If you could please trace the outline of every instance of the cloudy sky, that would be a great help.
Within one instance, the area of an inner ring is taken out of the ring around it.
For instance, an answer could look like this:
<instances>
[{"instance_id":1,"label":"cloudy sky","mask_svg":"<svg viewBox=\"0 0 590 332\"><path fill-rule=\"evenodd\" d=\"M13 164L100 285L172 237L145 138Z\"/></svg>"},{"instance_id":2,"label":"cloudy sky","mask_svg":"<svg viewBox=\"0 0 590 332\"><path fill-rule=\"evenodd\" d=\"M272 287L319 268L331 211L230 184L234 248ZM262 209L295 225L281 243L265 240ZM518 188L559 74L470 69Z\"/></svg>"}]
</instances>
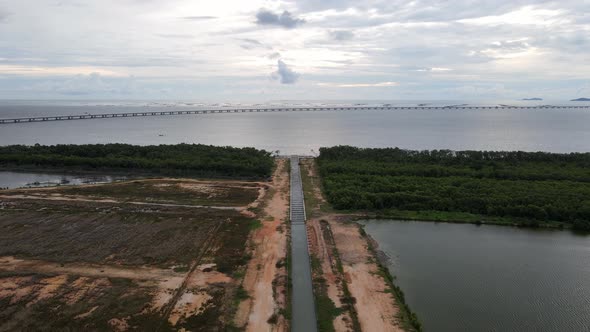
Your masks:
<instances>
[{"instance_id":1,"label":"cloudy sky","mask_svg":"<svg viewBox=\"0 0 590 332\"><path fill-rule=\"evenodd\" d=\"M0 99L36 98L69 99L184 99L211 101L244 101L332 99L431 99L515 99L534 97L556 100L590 96L590 1L459 0L455 1L339 0L270 1L258 0L0 0Z\"/></svg>"}]
</instances>

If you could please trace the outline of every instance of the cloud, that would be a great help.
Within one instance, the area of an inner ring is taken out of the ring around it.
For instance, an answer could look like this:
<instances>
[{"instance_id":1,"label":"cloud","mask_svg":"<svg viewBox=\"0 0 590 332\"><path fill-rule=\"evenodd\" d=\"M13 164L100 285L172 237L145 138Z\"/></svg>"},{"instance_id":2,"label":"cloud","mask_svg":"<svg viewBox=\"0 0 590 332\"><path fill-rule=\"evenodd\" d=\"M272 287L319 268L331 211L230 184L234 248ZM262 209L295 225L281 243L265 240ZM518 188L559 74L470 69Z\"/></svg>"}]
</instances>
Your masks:
<instances>
[{"instance_id":1,"label":"cloud","mask_svg":"<svg viewBox=\"0 0 590 332\"><path fill-rule=\"evenodd\" d=\"M472 85L468 85L462 86L446 89L446 91L450 92L456 95L457 94L465 96L491 96L495 97L502 96L516 96L517 94L513 91L507 88L502 84L474 84Z\"/></svg>"},{"instance_id":2,"label":"cloud","mask_svg":"<svg viewBox=\"0 0 590 332\"><path fill-rule=\"evenodd\" d=\"M590 83L587 83L581 87L576 91L576 95L583 95L590 94Z\"/></svg>"},{"instance_id":3,"label":"cloud","mask_svg":"<svg viewBox=\"0 0 590 332\"><path fill-rule=\"evenodd\" d=\"M500 49L510 51L522 51L526 50L532 46L526 40L515 40L503 41L495 42L490 45L490 48L495 49Z\"/></svg>"},{"instance_id":4,"label":"cloud","mask_svg":"<svg viewBox=\"0 0 590 332\"><path fill-rule=\"evenodd\" d=\"M279 52L274 52L270 54L266 57L273 60L278 59L282 56L281 55Z\"/></svg>"},{"instance_id":5,"label":"cloud","mask_svg":"<svg viewBox=\"0 0 590 332\"><path fill-rule=\"evenodd\" d=\"M444 72L451 71L453 70L449 68L439 67L420 67L413 70L420 72Z\"/></svg>"},{"instance_id":6,"label":"cloud","mask_svg":"<svg viewBox=\"0 0 590 332\"><path fill-rule=\"evenodd\" d=\"M101 82L120 92L127 77L135 76L140 89L133 96L148 98L162 97L157 91L169 91L170 98L187 99L211 98L226 99L256 98L299 99L328 95L332 98L391 98L441 99L479 98L479 93L503 95L515 91L521 96L562 97L569 100L590 78L590 16L590 2L577 0L512 0L480 1L460 0L454 1L426 0L344 0L218 1L212 4L191 0L156 1L152 0L100 1L36 1L33 7L26 1L0 1L0 68L0 97L12 97L21 86L33 86L35 82L63 82L80 74L100 73ZM113 92L101 92L102 87L93 94L80 94L80 98L118 96ZM18 97L37 98L36 90L22 91ZM64 97L57 89L44 93L45 97ZM283 62L284 79L280 75L276 64L280 58ZM280 82L295 82L295 86L282 86ZM68 22L68 26L56 25L55 21ZM124 20L113 16L113 12L120 13ZM504 84L506 90L496 87L497 83ZM271 71L275 81L267 81ZM57 11L55 3L64 3ZM323 88L317 82L328 82Z\"/></svg>"},{"instance_id":7,"label":"cloud","mask_svg":"<svg viewBox=\"0 0 590 332\"><path fill-rule=\"evenodd\" d=\"M554 10L552 9L542 9L531 6L526 6L501 15L494 15L458 20L459 23L478 25L488 25L492 26L509 24L514 25L536 25L540 26L545 25L545 26L560 23L564 23L560 17L565 11L561 9Z\"/></svg>"},{"instance_id":8,"label":"cloud","mask_svg":"<svg viewBox=\"0 0 590 332\"><path fill-rule=\"evenodd\" d=\"M185 17L180 17L181 19L193 21L199 21L215 19L218 18L215 16L183 16Z\"/></svg>"},{"instance_id":9,"label":"cloud","mask_svg":"<svg viewBox=\"0 0 590 332\"><path fill-rule=\"evenodd\" d=\"M39 83L27 88L42 93L50 92L65 95L90 95L98 93L113 92L113 88L104 82L103 79L99 73L91 73L87 75L81 74L62 80L50 80Z\"/></svg>"},{"instance_id":10,"label":"cloud","mask_svg":"<svg viewBox=\"0 0 590 332\"><path fill-rule=\"evenodd\" d=\"M160 33L155 35L161 37L166 38L185 39L190 39L194 38L194 36L185 34L166 34Z\"/></svg>"},{"instance_id":11,"label":"cloud","mask_svg":"<svg viewBox=\"0 0 590 332\"><path fill-rule=\"evenodd\" d=\"M331 39L338 41L344 41L352 39L354 37L354 33L352 31L346 30L332 30L334 31L329 31L328 33Z\"/></svg>"},{"instance_id":12,"label":"cloud","mask_svg":"<svg viewBox=\"0 0 590 332\"><path fill-rule=\"evenodd\" d=\"M288 67L283 61L279 59L277 63L278 64L278 68L276 72L274 74L279 77L277 78L279 79L281 84L294 84L298 79L300 75Z\"/></svg>"},{"instance_id":13,"label":"cloud","mask_svg":"<svg viewBox=\"0 0 590 332\"><path fill-rule=\"evenodd\" d=\"M519 40L497 41L487 45L483 48L475 51L471 51L469 55L482 58L487 58L492 60L497 59L512 58L522 56L529 54L536 49L525 39Z\"/></svg>"},{"instance_id":14,"label":"cloud","mask_svg":"<svg viewBox=\"0 0 590 332\"><path fill-rule=\"evenodd\" d=\"M296 27L301 24L305 23L305 20L294 17L290 12L286 11L279 15L268 10L264 9L260 9L256 15L256 23L260 25L269 25L280 26L284 28L291 29Z\"/></svg>"},{"instance_id":15,"label":"cloud","mask_svg":"<svg viewBox=\"0 0 590 332\"><path fill-rule=\"evenodd\" d=\"M354 83L350 84L328 83L320 83L316 84L319 86L326 87L349 88L370 87L392 87L399 86L399 83L395 82L387 81L386 82L370 83Z\"/></svg>"},{"instance_id":16,"label":"cloud","mask_svg":"<svg viewBox=\"0 0 590 332\"><path fill-rule=\"evenodd\" d=\"M130 95L138 92L138 86L134 76L114 78L112 77L105 77L97 72L88 74L80 74L61 79L54 79L42 81L29 86L23 87L24 90L33 91L42 94L53 94L71 96L98 96Z\"/></svg>"},{"instance_id":17,"label":"cloud","mask_svg":"<svg viewBox=\"0 0 590 332\"><path fill-rule=\"evenodd\" d=\"M247 38L239 38L241 39L237 39L243 43L239 46L244 49L249 50L253 49L258 48L270 49L270 47L255 39Z\"/></svg>"},{"instance_id":18,"label":"cloud","mask_svg":"<svg viewBox=\"0 0 590 332\"><path fill-rule=\"evenodd\" d=\"M0 64L0 73L4 75L18 75L35 77L54 76L67 76L77 74L93 74L109 76L121 76L119 73L109 70L88 66L71 66L67 67L51 66L52 67L44 66L39 66L11 64Z\"/></svg>"}]
</instances>

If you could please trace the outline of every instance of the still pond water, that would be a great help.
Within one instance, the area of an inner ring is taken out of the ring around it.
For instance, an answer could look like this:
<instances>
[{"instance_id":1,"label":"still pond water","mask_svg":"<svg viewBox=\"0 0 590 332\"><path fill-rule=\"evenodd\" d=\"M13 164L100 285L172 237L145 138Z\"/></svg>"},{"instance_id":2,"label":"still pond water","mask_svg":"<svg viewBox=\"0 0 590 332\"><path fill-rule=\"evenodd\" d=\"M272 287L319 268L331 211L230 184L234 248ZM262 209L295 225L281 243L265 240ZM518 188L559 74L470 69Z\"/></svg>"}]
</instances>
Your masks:
<instances>
[{"instance_id":1,"label":"still pond water","mask_svg":"<svg viewBox=\"0 0 590 332\"><path fill-rule=\"evenodd\" d=\"M61 185L78 185L85 184L108 183L120 180L124 180L128 178L124 176L90 175L58 174L32 173L30 172L20 172L0 171L0 188L9 188L9 189L25 187L43 187Z\"/></svg>"},{"instance_id":2,"label":"still pond water","mask_svg":"<svg viewBox=\"0 0 590 332\"><path fill-rule=\"evenodd\" d=\"M422 222L382 221L371 220L362 222L365 226L365 231L378 242L379 248L390 257L389 269L397 278L396 283L404 291L406 300L412 310L416 312L426 331L448 332L469 331L590 331L590 236L578 235L568 231L531 230L500 226Z\"/></svg>"}]
</instances>

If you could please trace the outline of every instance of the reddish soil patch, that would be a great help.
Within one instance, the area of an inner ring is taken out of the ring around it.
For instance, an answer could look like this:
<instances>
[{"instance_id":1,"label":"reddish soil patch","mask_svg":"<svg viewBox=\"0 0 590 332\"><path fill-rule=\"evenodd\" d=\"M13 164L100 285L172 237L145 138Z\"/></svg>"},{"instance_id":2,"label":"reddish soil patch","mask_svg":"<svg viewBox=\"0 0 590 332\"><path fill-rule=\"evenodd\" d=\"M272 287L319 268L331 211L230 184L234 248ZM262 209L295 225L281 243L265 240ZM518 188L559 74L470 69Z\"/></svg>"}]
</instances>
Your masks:
<instances>
[{"instance_id":1,"label":"reddish soil patch","mask_svg":"<svg viewBox=\"0 0 590 332\"><path fill-rule=\"evenodd\" d=\"M327 282L320 287L314 286L317 292L321 287L336 307L342 308L343 304L340 299L345 295L343 289L343 277L339 272L337 268L337 259L334 255L335 246L330 231L326 229L318 219L312 219L307 221L309 248L311 255L319 260L321 267L321 275L316 275L320 271L313 271L314 275L314 279L321 278ZM333 324L335 331L342 332L355 331L352 323L350 311L345 309L341 314L334 318Z\"/></svg>"},{"instance_id":2,"label":"reddish soil patch","mask_svg":"<svg viewBox=\"0 0 590 332\"><path fill-rule=\"evenodd\" d=\"M348 288L351 294L356 300L355 306L360 324L363 331L404 331L396 322L399 309L395 304L392 294L384 292L387 288L386 282L378 273L378 267L372 254L369 250L366 239L362 236L356 224L348 224L332 219L330 223L334 237L347 279Z\"/></svg>"},{"instance_id":3,"label":"reddish soil patch","mask_svg":"<svg viewBox=\"0 0 590 332\"><path fill-rule=\"evenodd\" d=\"M314 159L303 159L302 163L304 172L310 177L312 188L303 188L307 190L311 190L316 202L311 208L314 219L308 221L308 236L310 240L310 250L320 261L323 274L327 287L326 293L337 307L342 306L343 288L343 282L355 300L354 311L346 311L335 318L333 325L336 331L350 331L354 330L351 320L351 315L355 314L363 331L403 331L398 322L397 316L399 309L392 294L384 292L387 288L387 282L378 274L379 270L366 239L361 235L358 225L346 222L351 216L340 216L336 214L323 212L323 207L327 203L321 192L320 181ZM339 272L336 266L338 259L342 265L343 274Z\"/></svg>"},{"instance_id":4,"label":"reddish soil patch","mask_svg":"<svg viewBox=\"0 0 590 332\"><path fill-rule=\"evenodd\" d=\"M0 331L23 330L161 330L225 330L233 318L233 296L238 285L230 276L245 268L245 245L251 229L252 220L239 213L255 200L262 201L269 183L228 181L163 180L159 179L120 184L94 185L75 187L3 191L0 201L0 275ZM216 206L205 208L198 207L201 202Z\"/></svg>"},{"instance_id":5,"label":"reddish soil patch","mask_svg":"<svg viewBox=\"0 0 590 332\"><path fill-rule=\"evenodd\" d=\"M286 160L280 158L277 162L277 167L273 179L273 188L266 193L266 200L260 205L264 205L263 213L259 216L262 226L251 234L250 244L253 248L252 253L252 259L249 261L242 286L249 295L249 299L241 302L234 320L237 326L242 327L247 331L287 331L287 324L284 317L278 311L286 306L285 290L286 270L280 263L285 261L286 253L287 236L285 223L287 216L289 202L288 197L289 178L288 176ZM276 321L269 320L272 316L276 317Z\"/></svg>"}]
</instances>

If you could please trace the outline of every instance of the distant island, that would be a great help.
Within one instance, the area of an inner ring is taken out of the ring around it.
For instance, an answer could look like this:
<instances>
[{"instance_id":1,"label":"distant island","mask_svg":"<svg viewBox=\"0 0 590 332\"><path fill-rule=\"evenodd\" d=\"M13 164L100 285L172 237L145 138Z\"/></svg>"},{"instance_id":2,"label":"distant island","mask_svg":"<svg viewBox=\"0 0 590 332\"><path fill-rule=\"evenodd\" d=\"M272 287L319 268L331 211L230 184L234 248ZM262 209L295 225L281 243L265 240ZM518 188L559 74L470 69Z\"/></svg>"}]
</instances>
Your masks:
<instances>
[{"instance_id":1,"label":"distant island","mask_svg":"<svg viewBox=\"0 0 590 332\"><path fill-rule=\"evenodd\" d=\"M544 99L542 98L524 98L521 100L526 101L541 101Z\"/></svg>"},{"instance_id":2,"label":"distant island","mask_svg":"<svg viewBox=\"0 0 590 332\"><path fill-rule=\"evenodd\" d=\"M577 98L579 99L574 99L570 101L590 101L590 98Z\"/></svg>"}]
</instances>

